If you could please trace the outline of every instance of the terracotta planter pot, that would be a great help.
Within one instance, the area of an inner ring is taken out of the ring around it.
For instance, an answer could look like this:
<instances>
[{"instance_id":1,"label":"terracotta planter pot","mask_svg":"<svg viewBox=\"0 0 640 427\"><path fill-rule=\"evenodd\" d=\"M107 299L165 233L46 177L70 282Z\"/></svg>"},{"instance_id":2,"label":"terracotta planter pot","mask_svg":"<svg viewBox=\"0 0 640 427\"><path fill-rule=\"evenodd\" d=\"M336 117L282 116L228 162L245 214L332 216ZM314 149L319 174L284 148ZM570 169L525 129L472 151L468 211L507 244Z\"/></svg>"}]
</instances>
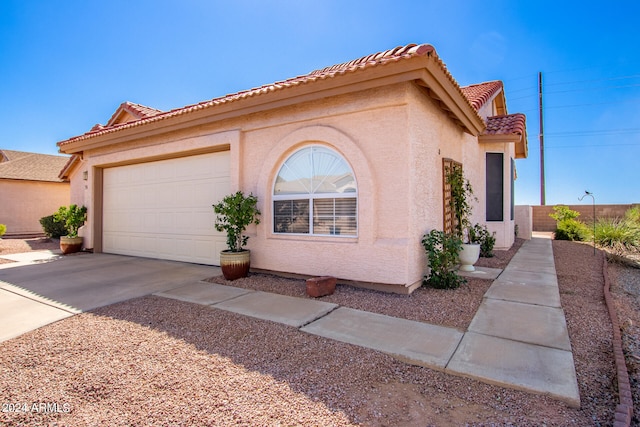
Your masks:
<instances>
[{"instance_id":1,"label":"terracotta planter pot","mask_svg":"<svg viewBox=\"0 0 640 427\"><path fill-rule=\"evenodd\" d=\"M321 277L311 278L306 280L306 291L309 296L316 298L333 294L335 290L337 279L334 277L326 276Z\"/></svg>"},{"instance_id":2,"label":"terracotta planter pot","mask_svg":"<svg viewBox=\"0 0 640 427\"><path fill-rule=\"evenodd\" d=\"M63 254L68 254L77 252L81 251L83 242L83 237L74 237L60 236L60 248Z\"/></svg>"},{"instance_id":3,"label":"terracotta planter pot","mask_svg":"<svg viewBox=\"0 0 640 427\"><path fill-rule=\"evenodd\" d=\"M247 277L250 269L250 251L246 250L239 252L233 252L226 250L220 252L220 265L223 274L226 280L235 280L240 278Z\"/></svg>"},{"instance_id":4,"label":"terracotta planter pot","mask_svg":"<svg viewBox=\"0 0 640 427\"><path fill-rule=\"evenodd\" d=\"M473 264L478 261L480 253L480 244L463 244L461 252L459 253L459 257L460 265L459 270L469 272L475 271Z\"/></svg>"}]
</instances>

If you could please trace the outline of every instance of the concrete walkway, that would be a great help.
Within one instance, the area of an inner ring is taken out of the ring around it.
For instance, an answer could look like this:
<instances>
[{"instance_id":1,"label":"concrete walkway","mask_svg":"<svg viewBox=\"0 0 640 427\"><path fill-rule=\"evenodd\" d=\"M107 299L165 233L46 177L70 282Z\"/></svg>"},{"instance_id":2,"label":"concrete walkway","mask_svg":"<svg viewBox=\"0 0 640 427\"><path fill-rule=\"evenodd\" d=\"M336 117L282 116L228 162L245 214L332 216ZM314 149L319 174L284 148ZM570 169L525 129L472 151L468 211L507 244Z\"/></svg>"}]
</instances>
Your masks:
<instances>
[{"instance_id":1,"label":"concrete walkway","mask_svg":"<svg viewBox=\"0 0 640 427\"><path fill-rule=\"evenodd\" d=\"M384 352L406 362L439 370L455 375L471 377L484 382L551 396L561 400L573 407L579 407L580 400L572 352L563 311L561 307L551 243L549 239L535 238L524 244L503 272L494 280L468 330L464 333L456 329L356 310L317 300L296 298L207 283L196 283L155 294L163 297L174 298L296 327L304 332ZM497 275L494 270L487 273Z\"/></svg>"},{"instance_id":2,"label":"concrete walkway","mask_svg":"<svg viewBox=\"0 0 640 427\"><path fill-rule=\"evenodd\" d=\"M476 274L486 277L496 277L467 331L361 311L318 300L298 298L207 283L200 280L220 273L214 267L102 254L82 255L62 258L39 265L0 269L0 322L6 326L0 341L85 310L139 296L152 294L199 304L288 325L309 333L384 352L406 362L498 385L552 396L578 408L580 400L574 364L564 314L561 307L551 243L549 239L535 238L524 244L503 272L485 269Z\"/></svg>"}]
</instances>

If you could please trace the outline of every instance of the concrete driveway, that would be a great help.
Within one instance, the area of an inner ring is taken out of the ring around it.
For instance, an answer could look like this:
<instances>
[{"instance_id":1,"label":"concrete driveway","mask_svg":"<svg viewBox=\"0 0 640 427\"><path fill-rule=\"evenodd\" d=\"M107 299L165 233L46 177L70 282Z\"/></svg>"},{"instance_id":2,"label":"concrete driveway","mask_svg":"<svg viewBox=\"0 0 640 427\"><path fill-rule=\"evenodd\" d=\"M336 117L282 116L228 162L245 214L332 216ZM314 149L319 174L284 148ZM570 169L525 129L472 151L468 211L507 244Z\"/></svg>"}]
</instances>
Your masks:
<instances>
[{"instance_id":1,"label":"concrete driveway","mask_svg":"<svg viewBox=\"0 0 640 427\"><path fill-rule=\"evenodd\" d=\"M0 271L0 325L0 342L80 312L126 300L181 287L221 273L217 267L169 261L105 254L81 254L79 255L54 257L44 262L18 263L14 266L5 264Z\"/></svg>"}]
</instances>

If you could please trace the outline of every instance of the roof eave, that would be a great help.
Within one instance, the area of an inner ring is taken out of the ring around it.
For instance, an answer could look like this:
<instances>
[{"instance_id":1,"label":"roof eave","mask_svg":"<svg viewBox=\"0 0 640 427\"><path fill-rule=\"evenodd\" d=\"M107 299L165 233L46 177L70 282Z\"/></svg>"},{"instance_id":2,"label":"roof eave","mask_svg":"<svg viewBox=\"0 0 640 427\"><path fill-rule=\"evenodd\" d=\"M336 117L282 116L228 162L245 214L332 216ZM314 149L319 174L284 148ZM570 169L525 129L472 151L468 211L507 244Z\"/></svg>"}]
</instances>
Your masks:
<instances>
[{"instance_id":1,"label":"roof eave","mask_svg":"<svg viewBox=\"0 0 640 427\"><path fill-rule=\"evenodd\" d=\"M419 84L425 88L429 94L448 115L462 127L464 131L472 135L476 136L482 133L486 127L485 123L463 94L460 88L456 83L450 82L448 77L438 65L431 60L422 75Z\"/></svg>"},{"instance_id":2,"label":"roof eave","mask_svg":"<svg viewBox=\"0 0 640 427\"><path fill-rule=\"evenodd\" d=\"M73 154L57 176L61 179L66 181L70 180L70 176L75 168L80 164L81 155L77 154Z\"/></svg>"},{"instance_id":3,"label":"roof eave","mask_svg":"<svg viewBox=\"0 0 640 427\"><path fill-rule=\"evenodd\" d=\"M515 143L515 154L516 159L522 159L528 157L528 146L526 134L523 135L514 133L512 134L482 134L478 136L478 141L481 143Z\"/></svg>"}]
</instances>

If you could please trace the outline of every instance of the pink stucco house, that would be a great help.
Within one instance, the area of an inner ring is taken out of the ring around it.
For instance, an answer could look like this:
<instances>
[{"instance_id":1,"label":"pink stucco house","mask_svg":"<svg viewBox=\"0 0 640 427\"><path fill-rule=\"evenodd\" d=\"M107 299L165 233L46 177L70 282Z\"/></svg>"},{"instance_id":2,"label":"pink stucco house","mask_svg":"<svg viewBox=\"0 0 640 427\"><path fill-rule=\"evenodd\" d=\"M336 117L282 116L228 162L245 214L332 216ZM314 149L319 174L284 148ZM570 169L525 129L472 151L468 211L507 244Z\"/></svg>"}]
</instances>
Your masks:
<instances>
[{"instance_id":1,"label":"pink stucco house","mask_svg":"<svg viewBox=\"0 0 640 427\"><path fill-rule=\"evenodd\" d=\"M442 229L446 220L444 212L443 166L454 161L461 164L478 197L473 220L496 232L498 248L508 248L514 241L513 197L516 159L527 157L525 118L523 114L508 114L502 82L494 81L460 88L433 47L426 44L399 47L275 83L164 112L128 102L121 105L105 126L97 125L88 132L58 143L60 150L78 159L70 173L72 202L89 207L89 219L84 231L85 245L95 251L217 265L219 251L225 248L225 237L214 230L213 204L225 195L238 189L258 195L263 222L249 230L253 269L311 276L332 275L344 282L407 293L419 286L426 269L426 257L420 243L422 235L431 229Z\"/></svg>"},{"instance_id":2,"label":"pink stucco house","mask_svg":"<svg viewBox=\"0 0 640 427\"><path fill-rule=\"evenodd\" d=\"M0 223L5 224L7 228L6 237L27 237L43 235L43 230L40 222L41 218L53 214L60 206L69 204L70 196L70 185L68 180L60 176L60 172L69 160L69 156L60 156L11 150L0 149Z\"/></svg>"}]
</instances>

